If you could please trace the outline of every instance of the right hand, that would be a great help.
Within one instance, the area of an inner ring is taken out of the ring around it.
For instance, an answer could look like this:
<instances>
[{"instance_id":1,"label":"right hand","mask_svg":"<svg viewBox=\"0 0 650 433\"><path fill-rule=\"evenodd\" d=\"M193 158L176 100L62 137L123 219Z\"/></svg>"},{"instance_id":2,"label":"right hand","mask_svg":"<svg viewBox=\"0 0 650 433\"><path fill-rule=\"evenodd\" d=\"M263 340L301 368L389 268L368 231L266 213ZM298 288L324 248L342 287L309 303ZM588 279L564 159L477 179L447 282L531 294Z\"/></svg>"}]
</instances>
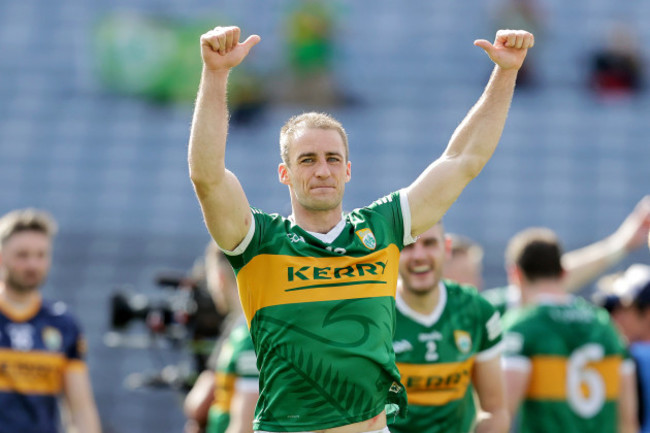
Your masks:
<instances>
[{"instance_id":1,"label":"right hand","mask_svg":"<svg viewBox=\"0 0 650 433\"><path fill-rule=\"evenodd\" d=\"M214 71L226 71L240 64L247 55L252 47L258 43L261 39L258 35L251 35L243 42L239 43L240 33L240 29L234 25L229 27L216 27L201 36L200 40L201 46L201 53L204 65L206 69Z\"/></svg>"}]
</instances>

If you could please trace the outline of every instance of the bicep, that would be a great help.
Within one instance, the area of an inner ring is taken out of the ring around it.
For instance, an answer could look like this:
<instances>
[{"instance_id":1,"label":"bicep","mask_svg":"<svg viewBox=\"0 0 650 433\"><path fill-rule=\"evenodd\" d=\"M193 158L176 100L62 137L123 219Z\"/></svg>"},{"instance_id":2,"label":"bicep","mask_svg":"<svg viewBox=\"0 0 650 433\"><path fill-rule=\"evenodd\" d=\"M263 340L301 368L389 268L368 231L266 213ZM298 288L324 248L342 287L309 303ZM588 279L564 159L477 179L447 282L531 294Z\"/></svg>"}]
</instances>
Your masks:
<instances>
[{"instance_id":1,"label":"bicep","mask_svg":"<svg viewBox=\"0 0 650 433\"><path fill-rule=\"evenodd\" d=\"M414 237L427 230L440 220L449 208L456 200L465 187L473 177L460 157L447 157L443 156L431 164L410 186L406 188L411 212L412 233Z\"/></svg>"},{"instance_id":2,"label":"bicep","mask_svg":"<svg viewBox=\"0 0 650 433\"><path fill-rule=\"evenodd\" d=\"M207 228L213 238L221 248L228 250L234 250L245 237L252 222L252 215L247 198L240 183L233 173L227 170L223 181L218 184L206 184L194 183L195 192L199 200Z\"/></svg>"}]
</instances>

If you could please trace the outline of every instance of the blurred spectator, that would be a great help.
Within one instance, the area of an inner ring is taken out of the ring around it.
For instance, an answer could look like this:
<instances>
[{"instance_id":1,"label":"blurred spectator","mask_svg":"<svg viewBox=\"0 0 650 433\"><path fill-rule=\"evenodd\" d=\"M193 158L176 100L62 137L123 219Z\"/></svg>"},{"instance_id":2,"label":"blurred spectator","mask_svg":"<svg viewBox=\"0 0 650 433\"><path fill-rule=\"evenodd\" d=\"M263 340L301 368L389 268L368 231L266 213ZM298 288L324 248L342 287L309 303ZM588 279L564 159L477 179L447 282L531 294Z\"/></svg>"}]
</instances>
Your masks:
<instances>
[{"instance_id":1,"label":"blurred spectator","mask_svg":"<svg viewBox=\"0 0 650 433\"><path fill-rule=\"evenodd\" d=\"M344 103L346 99L337 85L334 72L335 42L334 38L337 17L331 2L319 0L299 0L292 4L284 22L286 50L289 69L285 79L285 85L278 88L281 93L278 97L281 101L293 103L306 104L310 106L330 106Z\"/></svg>"},{"instance_id":2,"label":"blurred spectator","mask_svg":"<svg viewBox=\"0 0 650 433\"><path fill-rule=\"evenodd\" d=\"M643 433L650 433L650 266L642 264L633 264L625 272L606 276L599 280L598 290L594 295L594 301L607 309L629 343L629 351L636 364L637 370L639 410L639 418Z\"/></svg>"},{"instance_id":3,"label":"blurred spectator","mask_svg":"<svg viewBox=\"0 0 650 433\"><path fill-rule=\"evenodd\" d=\"M450 243L451 253L445 264L443 272L444 278L453 280L462 284L468 284L473 286L480 291L483 285L482 276L482 263L484 252L480 244L465 236L453 233L448 233L447 238Z\"/></svg>"},{"instance_id":4,"label":"blurred spectator","mask_svg":"<svg viewBox=\"0 0 650 433\"><path fill-rule=\"evenodd\" d=\"M122 95L141 97L157 103L190 103L194 101L202 64L196 53L198 49L196 39L206 25L202 20L183 20L129 12L108 14L100 19L94 31L94 60L96 72L101 84L108 90ZM250 63L232 71L228 89L231 121L236 124L248 124L258 119L266 107L267 97L260 74Z\"/></svg>"},{"instance_id":5,"label":"blurred spectator","mask_svg":"<svg viewBox=\"0 0 650 433\"><path fill-rule=\"evenodd\" d=\"M64 421L78 432L89 433L99 433L101 429L88 371L84 360L86 344L77 321L62 302L51 302L42 298L40 288L47 277L51 264L52 240L56 230L56 223L47 213L30 209L12 211L0 218L0 325L0 433L55 433L60 431L59 424ZM65 418L59 410L60 396L65 397Z\"/></svg>"},{"instance_id":6,"label":"blurred spectator","mask_svg":"<svg viewBox=\"0 0 650 433\"><path fill-rule=\"evenodd\" d=\"M592 89L600 96L614 97L630 95L639 91L642 87L643 68L641 55L636 38L629 25L620 23L613 26L605 45L592 54L590 61L590 72L589 83Z\"/></svg>"},{"instance_id":7,"label":"blurred spectator","mask_svg":"<svg viewBox=\"0 0 650 433\"><path fill-rule=\"evenodd\" d=\"M207 364L208 368L201 373L185 399L184 412L188 420L185 427L185 433L196 433L200 432L213 433L252 433L252 423L258 396L258 373L256 363L256 358L251 337L241 309L234 272L215 242L211 241L206 249L205 258L206 278L209 290L220 313L226 316L228 325L213 350L213 354Z\"/></svg>"}]
</instances>

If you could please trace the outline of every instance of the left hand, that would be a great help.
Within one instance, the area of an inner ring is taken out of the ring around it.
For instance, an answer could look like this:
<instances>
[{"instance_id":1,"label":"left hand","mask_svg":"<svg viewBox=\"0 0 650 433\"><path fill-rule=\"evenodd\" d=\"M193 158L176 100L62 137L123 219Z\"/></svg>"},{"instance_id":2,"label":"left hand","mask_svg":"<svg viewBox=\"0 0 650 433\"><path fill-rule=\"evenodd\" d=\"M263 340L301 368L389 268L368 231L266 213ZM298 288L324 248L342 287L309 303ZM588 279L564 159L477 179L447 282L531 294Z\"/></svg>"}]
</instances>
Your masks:
<instances>
[{"instance_id":1,"label":"left hand","mask_svg":"<svg viewBox=\"0 0 650 433\"><path fill-rule=\"evenodd\" d=\"M522 30L499 30L496 34L494 45L485 39L475 40L474 45L484 49L492 61L498 66L503 69L509 69L516 70L520 69L526 56L528 49L534 47L534 37L532 33Z\"/></svg>"}]
</instances>

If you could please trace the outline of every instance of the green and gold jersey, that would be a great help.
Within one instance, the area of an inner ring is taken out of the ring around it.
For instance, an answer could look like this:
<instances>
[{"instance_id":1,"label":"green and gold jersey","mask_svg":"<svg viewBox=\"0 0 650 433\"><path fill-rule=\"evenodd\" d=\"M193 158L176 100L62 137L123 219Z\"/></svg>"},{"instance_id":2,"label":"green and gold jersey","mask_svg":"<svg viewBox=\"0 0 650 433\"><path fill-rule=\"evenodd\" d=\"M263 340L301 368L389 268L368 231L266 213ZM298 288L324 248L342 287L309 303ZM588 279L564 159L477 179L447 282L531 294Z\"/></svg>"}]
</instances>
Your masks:
<instances>
[{"instance_id":1,"label":"green and gold jersey","mask_svg":"<svg viewBox=\"0 0 650 433\"><path fill-rule=\"evenodd\" d=\"M257 369L255 353L252 340L246 323L242 321L242 323L233 328L227 340L221 348L217 363L215 394L214 402L210 409L205 433L225 433L231 419L229 413L232 398L237 390L253 392L258 390L259 373Z\"/></svg>"},{"instance_id":2,"label":"green and gold jersey","mask_svg":"<svg viewBox=\"0 0 650 433\"><path fill-rule=\"evenodd\" d=\"M237 277L241 301L258 357L260 376L260 392L254 424L255 430L288 432L326 429L368 420L386 409L389 416L405 406L405 393L401 385L392 347L395 316L394 310L399 254L405 243L411 242L409 209L405 194L395 192L366 207L349 212L328 234L322 235L307 232L287 218L253 209L254 222L248 235L236 250L227 253Z\"/></svg>"},{"instance_id":3,"label":"green and gold jersey","mask_svg":"<svg viewBox=\"0 0 650 433\"><path fill-rule=\"evenodd\" d=\"M508 310L520 306L521 300L521 293L519 288L513 285L509 285L485 290L481 292L481 295L490 302L501 315L503 317Z\"/></svg>"},{"instance_id":4,"label":"green and gold jersey","mask_svg":"<svg viewBox=\"0 0 650 433\"><path fill-rule=\"evenodd\" d=\"M445 433L450 432L465 433L471 431L475 422L476 412L471 383L474 363L492 359L501 353L501 319L499 314L472 286L463 286L447 279L439 285L440 297L436 309L429 315L423 315L412 310L401 298L398 293L396 302L397 310L396 331L393 343L398 367L408 394L409 405L406 419L399 420L390 427L391 433Z\"/></svg>"},{"instance_id":5,"label":"green and gold jersey","mask_svg":"<svg viewBox=\"0 0 650 433\"><path fill-rule=\"evenodd\" d=\"M545 301L541 299L542 303L509 311L504 318L505 339L504 368L529 372L529 384L519 414L519 433L558 432L614 433L617 429L617 399L619 395L620 379L625 353L624 345L607 312L580 298L568 297L560 303L556 300Z\"/></svg>"}]
</instances>

